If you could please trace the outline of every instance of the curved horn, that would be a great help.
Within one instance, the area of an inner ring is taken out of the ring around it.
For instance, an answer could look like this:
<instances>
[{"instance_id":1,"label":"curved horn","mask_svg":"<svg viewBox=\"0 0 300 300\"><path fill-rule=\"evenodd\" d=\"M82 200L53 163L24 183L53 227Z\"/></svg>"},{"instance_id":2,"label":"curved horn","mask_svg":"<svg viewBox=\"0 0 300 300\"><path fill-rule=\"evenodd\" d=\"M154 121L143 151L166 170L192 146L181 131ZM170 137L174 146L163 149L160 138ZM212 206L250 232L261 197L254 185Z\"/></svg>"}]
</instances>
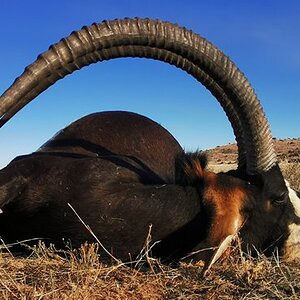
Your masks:
<instances>
[{"instance_id":1,"label":"curved horn","mask_svg":"<svg viewBox=\"0 0 300 300\"><path fill-rule=\"evenodd\" d=\"M131 45L133 46L123 46L110 48L109 50L105 49L88 54L90 60L95 62L107 60L120 57L138 57L138 56L146 58L158 59L164 61L181 69L192 75L196 79L200 82L218 99L230 122L231 123L238 147L238 169L243 172L246 168L246 154L243 135L242 128L239 118L234 109L230 100L224 92L221 87L219 87L217 83L198 67L186 59L180 56L163 49L159 49L154 52L148 47ZM35 89L32 89L29 93L7 111L0 121L0 128L24 106L34 98L33 94L37 93ZM42 78L40 82L49 80L49 78Z\"/></svg>"},{"instance_id":2,"label":"curved horn","mask_svg":"<svg viewBox=\"0 0 300 300\"><path fill-rule=\"evenodd\" d=\"M256 95L245 77L229 59L221 51L201 37L185 29L169 23L144 19L124 19L94 24L72 34L58 43L50 47L50 49L38 57L0 98L0 117L3 124L20 109L53 83L76 70L102 59L97 54L105 51L109 54L110 50L120 52L110 57L135 56L149 57L170 62L180 67L180 62L175 60L181 58L194 65L205 73L210 84L206 83L203 77L198 77L191 73L215 94L220 92L229 98L241 124L245 144L247 164L247 173L252 175L269 170L277 163L268 122L264 114ZM141 52L133 52L129 55L124 55L122 46L126 46L129 50L131 46L144 47ZM220 98L219 100L225 109L228 115L230 114ZM169 57L161 56L164 49ZM145 48L150 53L145 55Z\"/></svg>"}]
</instances>

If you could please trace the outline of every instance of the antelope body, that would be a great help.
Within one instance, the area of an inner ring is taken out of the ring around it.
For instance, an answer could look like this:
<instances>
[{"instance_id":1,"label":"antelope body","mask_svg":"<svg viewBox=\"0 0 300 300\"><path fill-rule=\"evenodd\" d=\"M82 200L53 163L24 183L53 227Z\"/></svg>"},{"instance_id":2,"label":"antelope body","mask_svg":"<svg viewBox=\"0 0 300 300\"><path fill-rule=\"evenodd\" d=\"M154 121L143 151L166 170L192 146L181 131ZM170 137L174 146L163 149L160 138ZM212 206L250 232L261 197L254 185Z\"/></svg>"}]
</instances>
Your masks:
<instances>
[{"instance_id":1,"label":"antelope body","mask_svg":"<svg viewBox=\"0 0 300 300\"><path fill-rule=\"evenodd\" d=\"M248 251L253 249L271 253L276 249L281 254L291 258L300 258L300 206L299 193L290 189L279 169L269 125L256 95L245 77L221 51L200 36L170 23L145 19L125 19L94 24L70 35L38 57L0 98L0 121L2 125L25 105L54 82L75 70L101 60L128 56L154 58L173 64L191 74L208 88L221 104L233 127L239 150L239 169L229 174L215 174L205 170L206 158L200 153L185 153L175 139L163 128L147 118L129 112L110 112L93 114L77 121L62 131L33 154L17 158L0 172L0 206L4 213L0 216L1 234L7 240L35 237L50 239L58 243L67 238L76 247L85 241L94 241L68 206L69 202L99 237L106 249L124 261L137 255L142 248L150 225L154 254L162 258L177 259L187 256L193 260L204 259L207 269L225 251L237 234L241 237L243 250Z\"/></svg>"}]
</instances>

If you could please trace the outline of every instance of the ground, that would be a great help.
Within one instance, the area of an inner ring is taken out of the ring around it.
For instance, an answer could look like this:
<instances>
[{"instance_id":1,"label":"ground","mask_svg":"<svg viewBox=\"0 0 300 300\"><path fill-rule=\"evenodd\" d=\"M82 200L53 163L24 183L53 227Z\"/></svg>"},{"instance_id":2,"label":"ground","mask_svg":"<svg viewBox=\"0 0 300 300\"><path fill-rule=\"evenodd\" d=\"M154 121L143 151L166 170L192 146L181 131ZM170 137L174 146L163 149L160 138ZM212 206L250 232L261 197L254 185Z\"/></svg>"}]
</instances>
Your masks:
<instances>
[{"instance_id":1,"label":"ground","mask_svg":"<svg viewBox=\"0 0 300 300\"><path fill-rule=\"evenodd\" d=\"M0 299L123 299L227 299L300 299L300 261L289 262L283 261L278 257L267 258L261 255L257 258L252 258L241 252L238 243L234 248L231 256L227 259L216 263L205 277L201 277L202 264L182 264L177 268L173 268L163 265L158 261L146 255L141 262L133 262L129 265L114 263L112 267L103 264L97 254L97 245L84 245L81 249L76 251L60 252L52 248L47 248L40 243L32 251L32 255L28 257L14 257L5 251L0 254ZM283 172L294 188L300 190L299 148L300 142L299 138L283 141L276 141L279 152ZM219 170L234 167L236 156L235 150L231 153L235 145L229 145L220 147L211 152L224 154L233 163L222 165L218 162L218 157L212 161L211 167ZM145 268L145 260L150 267Z\"/></svg>"}]
</instances>

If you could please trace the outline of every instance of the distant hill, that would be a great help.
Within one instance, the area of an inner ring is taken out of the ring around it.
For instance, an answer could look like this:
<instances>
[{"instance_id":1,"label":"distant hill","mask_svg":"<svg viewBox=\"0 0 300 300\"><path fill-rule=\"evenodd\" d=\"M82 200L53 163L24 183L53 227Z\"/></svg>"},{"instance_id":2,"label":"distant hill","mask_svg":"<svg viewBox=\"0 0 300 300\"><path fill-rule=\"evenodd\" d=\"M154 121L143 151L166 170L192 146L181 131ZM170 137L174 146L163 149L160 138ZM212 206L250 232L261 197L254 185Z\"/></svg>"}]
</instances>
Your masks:
<instances>
[{"instance_id":1,"label":"distant hill","mask_svg":"<svg viewBox=\"0 0 300 300\"><path fill-rule=\"evenodd\" d=\"M296 162L300 163L300 138L282 139L274 139L273 140L276 152L280 161L289 162ZM237 163L237 144L227 144L229 145L217 146L216 148L210 149L206 151L208 154L210 164L233 164Z\"/></svg>"}]
</instances>

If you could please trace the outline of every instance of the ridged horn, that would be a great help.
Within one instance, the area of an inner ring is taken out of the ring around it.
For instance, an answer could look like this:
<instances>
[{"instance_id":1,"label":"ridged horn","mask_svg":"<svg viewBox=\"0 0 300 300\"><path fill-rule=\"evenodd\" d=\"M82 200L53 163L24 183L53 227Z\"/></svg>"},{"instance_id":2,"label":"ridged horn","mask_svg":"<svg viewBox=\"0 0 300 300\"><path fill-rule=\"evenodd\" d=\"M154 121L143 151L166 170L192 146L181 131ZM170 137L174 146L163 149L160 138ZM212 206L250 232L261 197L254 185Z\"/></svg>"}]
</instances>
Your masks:
<instances>
[{"instance_id":1,"label":"ridged horn","mask_svg":"<svg viewBox=\"0 0 300 300\"><path fill-rule=\"evenodd\" d=\"M253 175L269 170L277 163L268 122L255 93L245 77L229 59L217 48L200 36L179 26L157 20L141 19L126 19L122 20L106 21L102 23L92 25L72 34L49 48L49 50L40 55L35 62L26 68L24 72L0 98L0 118L2 125L20 109L43 91L60 79L76 70L95 62L116 57L132 56L137 57L148 57L168 62L184 69L207 87L217 98L225 110L232 124L237 138L239 149L244 147L246 151L247 173ZM243 149L238 160L243 161Z\"/></svg>"},{"instance_id":2,"label":"ridged horn","mask_svg":"<svg viewBox=\"0 0 300 300\"><path fill-rule=\"evenodd\" d=\"M246 153L244 143L244 139L242 130L242 126L238 117L230 100L224 92L208 75L195 65L180 56L163 49L158 49L157 51L153 52L151 48L144 46L137 46L134 45L130 46L123 46L110 48L108 51L105 49L89 54L91 60L98 61L102 61L120 57L137 57L150 58L164 61L185 71L200 82L218 99L226 114L232 126L234 134L235 135L238 147L238 169L245 172L246 166ZM4 125L7 121L32 99L32 94L36 93L35 88L33 90L13 106L4 116L0 121L0 127ZM96 59L92 57L98 57ZM41 81L43 81L42 77Z\"/></svg>"}]
</instances>

